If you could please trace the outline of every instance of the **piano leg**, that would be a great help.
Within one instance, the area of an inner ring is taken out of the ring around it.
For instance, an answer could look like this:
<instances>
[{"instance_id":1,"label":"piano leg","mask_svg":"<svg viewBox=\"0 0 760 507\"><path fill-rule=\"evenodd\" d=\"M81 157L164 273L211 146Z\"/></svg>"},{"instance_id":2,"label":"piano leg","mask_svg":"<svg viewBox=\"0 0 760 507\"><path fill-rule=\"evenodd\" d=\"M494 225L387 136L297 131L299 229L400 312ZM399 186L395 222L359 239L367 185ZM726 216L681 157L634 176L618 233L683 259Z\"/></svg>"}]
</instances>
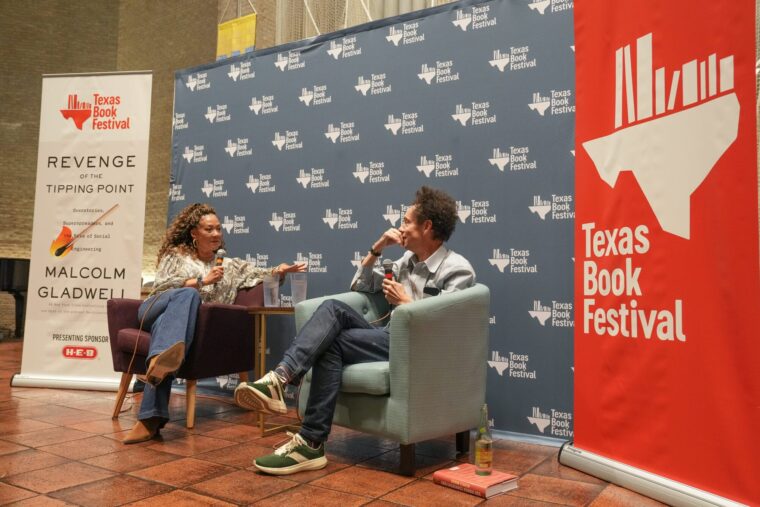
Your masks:
<instances>
[{"instance_id":1,"label":"piano leg","mask_svg":"<svg viewBox=\"0 0 760 507\"><path fill-rule=\"evenodd\" d=\"M15 338L23 338L24 330L25 308L25 294L21 292L15 291L11 291L15 301Z\"/></svg>"}]
</instances>

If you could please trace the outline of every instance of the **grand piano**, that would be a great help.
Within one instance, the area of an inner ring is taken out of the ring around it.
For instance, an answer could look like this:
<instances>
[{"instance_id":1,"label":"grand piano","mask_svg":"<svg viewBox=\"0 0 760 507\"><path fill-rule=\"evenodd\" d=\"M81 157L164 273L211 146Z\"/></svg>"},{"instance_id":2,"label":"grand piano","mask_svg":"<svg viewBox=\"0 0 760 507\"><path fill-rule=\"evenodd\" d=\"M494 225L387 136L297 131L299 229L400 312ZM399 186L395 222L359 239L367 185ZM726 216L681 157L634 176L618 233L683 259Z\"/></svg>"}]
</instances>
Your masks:
<instances>
[{"instance_id":1,"label":"grand piano","mask_svg":"<svg viewBox=\"0 0 760 507\"><path fill-rule=\"evenodd\" d=\"M13 295L15 302L15 336L19 338L23 338L24 328L25 304L28 287L29 271L30 259L0 258L0 291L8 292Z\"/></svg>"}]
</instances>

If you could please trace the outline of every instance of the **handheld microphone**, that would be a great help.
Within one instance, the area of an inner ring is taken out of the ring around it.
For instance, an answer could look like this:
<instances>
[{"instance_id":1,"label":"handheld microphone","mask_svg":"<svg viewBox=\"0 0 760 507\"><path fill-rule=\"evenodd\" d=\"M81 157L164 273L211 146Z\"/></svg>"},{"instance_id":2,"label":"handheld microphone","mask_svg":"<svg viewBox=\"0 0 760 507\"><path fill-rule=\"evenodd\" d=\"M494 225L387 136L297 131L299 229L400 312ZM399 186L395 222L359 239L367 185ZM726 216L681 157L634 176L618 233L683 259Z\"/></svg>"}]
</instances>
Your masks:
<instances>
[{"instance_id":1,"label":"handheld microphone","mask_svg":"<svg viewBox=\"0 0 760 507\"><path fill-rule=\"evenodd\" d=\"M226 256L227 252L222 248L221 248L216 251L215 256L215 266L222 266L225 255Z\"/></svg>"},{"instance_id":2,"label":"handheld microphone","mask_svg":"<svg viewBox=\"0 0 760 507\"><path fill-rule=\"evenodd\" d=\"M393 280L394 279L393 270L393 261L387 258L383 260L382 264L384 272L384 275L385 279Z\"/></svg>"}]
</instances>

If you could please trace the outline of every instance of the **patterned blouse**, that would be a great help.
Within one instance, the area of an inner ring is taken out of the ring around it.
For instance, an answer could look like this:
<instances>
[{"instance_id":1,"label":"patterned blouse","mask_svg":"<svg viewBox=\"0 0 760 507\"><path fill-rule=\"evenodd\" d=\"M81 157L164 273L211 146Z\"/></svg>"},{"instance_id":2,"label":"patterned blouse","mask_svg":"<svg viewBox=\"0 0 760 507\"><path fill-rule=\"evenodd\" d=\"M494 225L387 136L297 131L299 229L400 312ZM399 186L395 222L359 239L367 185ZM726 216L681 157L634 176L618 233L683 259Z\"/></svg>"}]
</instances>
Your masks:
<instances>
[{"instance_id":1,"label":"patterned blouse","mask_svg":"<svg viewBox=\"0 0 760 507\"><path fill-rule=\"evenodd\" d=\"M204 285L200 291L201 300L205 303L219 303L232 304L236 298L238 289L254 287L262 282L264 275L275 274L276 268L258 268L239 258L224 257L223 261L224 273L223 278L214 284ZM153 290L151 296L173 288L182 288L187 280L206 276L215 265L214 259L208 262L200 260L191 255L185 254L175 251L170 251L159 262Z\"/></svg>"}]
</instances>

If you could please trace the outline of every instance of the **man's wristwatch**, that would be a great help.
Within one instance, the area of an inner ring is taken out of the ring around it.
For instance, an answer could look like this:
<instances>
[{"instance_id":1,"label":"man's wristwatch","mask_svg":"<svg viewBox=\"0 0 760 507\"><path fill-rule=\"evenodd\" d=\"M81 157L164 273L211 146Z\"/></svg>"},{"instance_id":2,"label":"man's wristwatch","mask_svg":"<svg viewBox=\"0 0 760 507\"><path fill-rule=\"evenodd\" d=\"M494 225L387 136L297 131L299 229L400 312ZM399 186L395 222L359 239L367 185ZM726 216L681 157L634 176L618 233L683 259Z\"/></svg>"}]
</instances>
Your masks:
<instances>
[{"instance_id":1,"label":"man's wristwatch","mask_svg":"<svg viewBox=\"0 0 760 507\"><path fill-rule=\"evenodd\" d=\"M200 291L202 288L204 284L203 285L203 280L202 276L198 276L196 279L197 285L197 289Z\"/></svg>"},{"instance_id":2,"label":"man's wristwatch","mask_svg":"<svg viewBox=\"0 0 760 507\"><path fill-rule=\"evenodd\" d=\"M372 256L379 257L381 256L381 252L375 251L373 247L372 246L369 250L369 252Z\"/></svg>"}]
</instances>

